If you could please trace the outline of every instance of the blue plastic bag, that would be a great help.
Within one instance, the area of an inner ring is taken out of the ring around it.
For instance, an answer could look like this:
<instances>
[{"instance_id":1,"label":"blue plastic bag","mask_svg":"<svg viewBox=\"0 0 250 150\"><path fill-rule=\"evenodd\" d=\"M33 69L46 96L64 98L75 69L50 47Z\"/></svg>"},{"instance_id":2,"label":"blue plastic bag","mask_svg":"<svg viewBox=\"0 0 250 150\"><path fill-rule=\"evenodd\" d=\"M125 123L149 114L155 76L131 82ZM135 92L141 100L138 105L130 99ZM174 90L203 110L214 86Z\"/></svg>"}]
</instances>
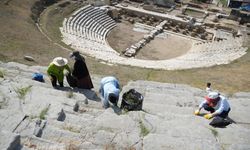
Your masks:
<instances>
[{"instance_id":1,"label":"blue plastic bag","mask_svg":"<svg viewBox=\"0 0 250 150\"><path fill-rule=\"evenodd\" d=\"M33 73L32 78L32 79L40 82L44 82L43 74L39 73Z\"/></svg>"}]
</instances>

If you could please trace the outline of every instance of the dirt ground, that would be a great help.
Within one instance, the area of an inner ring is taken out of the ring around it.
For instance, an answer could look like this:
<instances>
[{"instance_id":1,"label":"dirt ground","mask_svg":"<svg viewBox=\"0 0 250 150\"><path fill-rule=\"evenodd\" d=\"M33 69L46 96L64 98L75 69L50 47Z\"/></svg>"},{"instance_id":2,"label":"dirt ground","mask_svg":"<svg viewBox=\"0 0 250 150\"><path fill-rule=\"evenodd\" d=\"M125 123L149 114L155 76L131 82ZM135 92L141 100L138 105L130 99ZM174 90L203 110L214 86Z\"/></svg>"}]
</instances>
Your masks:
<instances>
[{"instance_id":1,"label":"dirt ground","mask_svg":"<svg viewBox=\"0 0 250 150\"><path fill-rule=\"evenodd\" d=\"M114 49L119 52L121 52L127 48L131 46L131 45L137 43L134 41L138 41L143 38L144 33L137 32L133 31L133 25L128 22L125 22L125 21L121 23L118 23L116 27L112 30L108 36L107 40L108 40L109 45Z\"/></svg>"},{"instance_id":2,"label":"dirt ground","mask_svg":"<svg viewBox=\"0 0 250 150\"><path fill-rule=\"evenodd\" d=\"M137 53L135 57L139 59L154 60L161 60L168 59L180 56L184 54L191 48L192 42L193 41L183 38L181 38L177 36L168 34L165 38L160 37L156 37L155 39L151 41ZM134 44L141 39L142 39L145 34L141 32L137 32L133 30L133 25L127 22L123 22L118 24L116 28L112 30L110 34L108 36L108 41L111 47L120 53L123 49L124 50Z\"/></svg>"},{"instance_id":3,"label":"dirt ground","mask_svg":"<svg viewBox=\"0 0 250 150\"><path fill-rule=\"evenodd\" d=\"M191 40L186 39L178 37L174 35L169 35L165 38L166 39L157 37L140 50L136 57L142 59L161 60L168 59L180 56L184 54L191 48L192 42Z\"/></svg>"},{"instance_id":4,"label":"dirt ground","mask_svg":"<svg viewBox=\"0 0 250 150\"><path fill-rule=\"evenodd\" d=\"M54 59L52 58L59 56L66 57L70 56L68 52L63 50L51 42L45 37L40 32L37 28L30 16L31 12L30 9L35 0L29 1L11 0L8 5L4 4L4 1L0 1L0 32L1 36L0 41L0 61L14 61L24 63L30 65L47 65ZM33 62L24 60L25 55L31 56L36 60Z\"/></svg>"}]
</instances>

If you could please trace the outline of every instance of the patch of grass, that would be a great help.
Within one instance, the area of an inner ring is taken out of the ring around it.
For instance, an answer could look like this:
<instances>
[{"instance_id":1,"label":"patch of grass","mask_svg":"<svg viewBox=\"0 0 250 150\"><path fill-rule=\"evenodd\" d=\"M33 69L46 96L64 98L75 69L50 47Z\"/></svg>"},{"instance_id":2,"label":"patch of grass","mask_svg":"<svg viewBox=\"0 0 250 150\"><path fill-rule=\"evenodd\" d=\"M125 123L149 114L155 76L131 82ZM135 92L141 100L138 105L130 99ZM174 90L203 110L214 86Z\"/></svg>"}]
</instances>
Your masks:
<instances>
[{"instance_id":1,"label":"patch of grass","mask_svg":"<svg viewBox=\"0 0 250 150\"><path fill-rule=\"evenodd\" d=\"M36 115L30 115L29 118L31 120L38 118L38 116Z\"/></svg>"},{"instance_id":2,"label":"patch of grass","mask_svg":"<svg viewBox=\"0 0 250 150\"><path fill-rule=\"evenodd\" d=\"M43 120L45 119L45 115L46 116L49 109L49 106L48 106L42 110L39 115L39 118Z\"/></svg>"},{"instance_id":3,"label":"patch of grass","mask_svg":"<svg viewBox=\"0 0 250 150\"><path fill-rule=\"evenodd\" d=\"M73 91L68 91L67 94L68 99L69 98L73 98L74 96Z\"/></svg>"},{"instance_id":4,"label":"patch of grass","mask_svg":"<svg viewBox=\"0 0 250 150\"><path fill-rule=\"evenodd\" d=\"M68 131L76 133L80 133L80 129L78 129L70 125L64 125L63 128L64 130L68 130Z\"/></svg>"},{"instance_id":5,"label":"patch of grass","mask_svg":"<svg viewBox=\"0 0 250 150\"><path fill-rule=\"evenodd\" d=\"M0 70L0 78L4 78L4 71L2 70Z\"/></svg>"},{"instance_id":6,"label":"patch of grass","mask_svg":"<svg viewBox=\"0 0 250 150\"><path fill-rule=\"evenodd\" d=\"M72 49L60 40L62 40L61 36L61 32L59 28L63 26L63 24L62 24L65 17L69 16L72 12L78 8L85 5L74 5L74 3L68 3L66 7L59 7L64 3L59 3L55 5L51 5L50 7L47 7L40 17L40 26L42 29L53 41L58 43L70 49Z\"/></svg>"},{"instance_id":7,"label":"patch of grass","mask_svg":"<svg viewBox=\"0 0 250 150\"><path fill-rule=\"evenodd\" d=\"M228 1L226 0L220 0L220 2L225 8L227 5Z\"/></svg>"},{"instance_id":8,"label":"patch of grass","mask_svg":"<svg viewBox=\"0 0 250 150\"><path fill-rule=\"evenodd\" d=\"M70 142L70 144L66 146L66 150L80 150L79 146L76 145L79 145L72 142Z\"/></svg>"},{"instance_id":9,"label":"patch of grass","mask_svg":"<svg viewBox=\"0 0 250 150\"><path fill-rule=\"evenodd\" d=\"M14 90L16 93L19 99L24 100L26 95L31 89L32 85L28 85L30 86L18 88L14 88Z\"/></svg>"},{"instance_id":10,"label":"patch of grass","mask_svg":"<svg viewBox=\"0 0 250 150\"><path fill-rule=\"evenodd\" d=\"M8 99L4 97L3 98L0 102L0 109L1 109L8 105Z\"/></svg>"},{"instance_id":11,"label":"patch of grass","mask_svg":"<svg viewBox=\"0 0 250 150\"><path fill-rule=\"evenodd\" d=\"M122 109L122 115L124 115L128 114L129 111L126 109Z\"/></svg>"},{"instance_id":12,"label":"patch of grass","mask_svg":"<svg viewBox=\"0 0 250 150\"><path fill-rule=\"evenodd\" d=\"M149 134L150 131L149 131L143 123L142 121L139 121L140 127L140 135L144 137Z\"/></svg>"},{"instance_id":13,"label":"patch of grass","mask_svg":"<svg viewBox=\"0 0 250 150\"><path fill-rule=\"evenodd\" d=\"M217 130L213 128L209 128L211 132L214 136L215 137L219 136L218 135L218 131Z\"/></svg>"},{"instance_id":14,"label":"patch of grass","mask_svg":"<svg viewBox=\"0 0 250 150\"><path fill-rule=\"evenodd\" d=\"M186 14L193 17L202 18L204 15L204 13L190 9L186 9L185 14Z\"/></svg>"},{"instance_id":15,"label":"patch of grass","mask_svg":"<svg viewBox=\"0 0 250 150\"><path fill-rule=\"evenodd\" d=\"M112 128L108 127L101 127L97 130L103 130L109 132L114 133L114 130Z\"/></svg>"}]
</instances>

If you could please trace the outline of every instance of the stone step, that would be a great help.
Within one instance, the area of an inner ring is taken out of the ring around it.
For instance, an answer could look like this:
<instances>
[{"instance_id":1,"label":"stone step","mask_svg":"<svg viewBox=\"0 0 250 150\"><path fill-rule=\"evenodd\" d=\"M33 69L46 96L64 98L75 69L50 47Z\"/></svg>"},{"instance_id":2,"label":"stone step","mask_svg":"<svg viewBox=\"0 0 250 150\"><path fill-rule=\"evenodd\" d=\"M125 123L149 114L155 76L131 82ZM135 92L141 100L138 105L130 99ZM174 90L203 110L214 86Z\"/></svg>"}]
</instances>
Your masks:
<instances>
[{"instance_id":1,"label":"stone step","mask_svg":"<svg viewBox=\"0 0 250 150\"><path fill-rule=\"evenodd\" d=\"M190 150L197 149L201 149L216 150L221 149L220 144L215 141L217 140L214 139L208 140L197 138L185 137L171 136L163 134L149 134L149 135L145 137L143 141L144 147L145 150L156 149L160 150L169 149L183 149Z\"/></svg>"},{"instance_id":2,"label":"stone step","mask_svg":"<svg viewBox=\"0 0 250 150\"><path fill-rule=\"evenodd\" d=\"M72 127L65 127L63 130L52 126L48 124L44 129L41 138L46 140L58 143L63 143L67 145L71 144L69 143L74 143L76 145L80 145L81 141L82 140L78 130L73 130Z\"/></svg>"},{"instance_id":3,"label":"stone step","mask_svg":"<svg viewBox=\"0 0 250 150\"><path fill-rule=\"evenodd\" d=\"M20 136L21 135L13 133L10 131L6 131L2 129L0 131L0 149L21 149Z\"/></svg>"},{"instance_id":4,"label":"stone step","mask_svg":"<svg viewBox=\"0 0 250 150\"><path fill-rule=\"evenodd\" d=\"M65 144L57 142L52 142L52 141L41 138L38 138L34 136L23 136L22 138L21 136L22 149L47 149L60 150L65 149L68 147Z\"/></svg>"}]
</instances>

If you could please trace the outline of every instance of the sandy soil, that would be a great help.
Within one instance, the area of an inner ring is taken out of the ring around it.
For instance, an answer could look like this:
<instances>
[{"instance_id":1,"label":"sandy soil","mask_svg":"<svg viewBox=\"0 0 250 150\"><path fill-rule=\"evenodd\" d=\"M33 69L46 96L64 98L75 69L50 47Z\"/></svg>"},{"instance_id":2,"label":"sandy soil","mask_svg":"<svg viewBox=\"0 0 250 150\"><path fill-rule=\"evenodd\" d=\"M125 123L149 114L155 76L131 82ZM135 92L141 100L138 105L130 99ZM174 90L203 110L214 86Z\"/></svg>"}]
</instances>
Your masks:
<instances>
[{"instance_id":1,"label":"sandy soil","mask_svg":"<svg viewBox=\"0 0 250 150\"><path fill-rule=\"evenodd\" d=\"M149 43L144 47L137 53L136 58L143 59L153 60L157 60L168 59L183 55L184 54L191 48L191 42L190 40L173 35L169 35L165 38L163 38L157 37ZM134 44L141 39L142 39L145 34L140 32L133 31L133 25L127 22L122 22L114 29L111 32L108 37L108 41L111 47L120 53L123 49L124 50Z\"/></svg>"},{"instance_id":2,"label":"sandy soil","mask_svg":"<svg viewBox=\"0 0 250 150\"><path fill-rule=\"evenodd\" d=\"M131 46L131 45L136 43L136 41L138 41L143 38L144 33L137 32L133 31L133 25L127 22L123 22L116 25L118 26L112 30L108 36L108 38L107 39L111 47L117 51L120 52Z\"/></svg>"},{"instance_id":3,"label":"sandy soil","mask_svg":"<svg viewBox=\"0 0 250 150\"><path fill-rule=\"evenodd\" d=\"M186 53L191 47L191 40L186 39L178 37L174 35L168 35L167 38L157 38L157 37L140 50L137 54L136 57L142 59L148 59L157 60L168 59L180 56Z\"/></svg>"}]
</instances>

